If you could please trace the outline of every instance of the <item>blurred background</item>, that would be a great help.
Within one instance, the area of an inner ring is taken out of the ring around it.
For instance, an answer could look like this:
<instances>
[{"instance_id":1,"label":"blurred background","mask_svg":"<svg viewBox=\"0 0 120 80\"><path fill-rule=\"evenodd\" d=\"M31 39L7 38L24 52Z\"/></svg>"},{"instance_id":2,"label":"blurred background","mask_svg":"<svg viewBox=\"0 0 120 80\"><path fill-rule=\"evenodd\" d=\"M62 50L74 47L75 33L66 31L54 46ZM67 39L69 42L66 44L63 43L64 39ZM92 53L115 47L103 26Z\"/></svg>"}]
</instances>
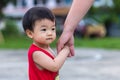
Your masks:
<instances>
[{"instance_id":1,"label":"blurred background","mask_svg":"<svg viewBox=\"0 0 120 80\"><path fill-rule=\"evenodd\" d=\"M120 40L120 4L119 6L120 0L95 0L94 4L92 6L86 15L79 23L74 33L75 37L75 47L88 47L105 48L120 49L120 44L119 46ZM34 6L45 6L51 9L54 14L55 14L57 22L57 34L59 38L63 28L64 21L70 8L72 1L73 0L0 0L0 48L28 48L28 47L31 42L32 41L25 36L22 26L22 18L25 12L30 8ZM56 40L51 46L55 47L56 45ZM25 43L27 44L24 44Z\"/></svg>"},{"instance_id":2,"label":"blurred background","mask_svg":"<svg viewBox=\"0 0 120 80\"><path fill-rule=\"evenodd\" d=\"M61 70L60 69L60 74L61 80L120 80L120 27L120 0L95 0L94 4L92 6L86 15L79 23L74 33L75 39L75 56L71 58L68 58L68 59ZM23 30L22 25L22 18L26 11L30 8L34 6L43 6L47 7L52 10L56 17L57 37L56 41L52 44L51 45L55 51L57 39L58 39L63 29L63 25L70 8L72 1L73 0L0 0L0 80L28 80L28 68L27 55L27 51L29 47L32 42L32 40L27 37Z\"/></svg>"}]
</instances>

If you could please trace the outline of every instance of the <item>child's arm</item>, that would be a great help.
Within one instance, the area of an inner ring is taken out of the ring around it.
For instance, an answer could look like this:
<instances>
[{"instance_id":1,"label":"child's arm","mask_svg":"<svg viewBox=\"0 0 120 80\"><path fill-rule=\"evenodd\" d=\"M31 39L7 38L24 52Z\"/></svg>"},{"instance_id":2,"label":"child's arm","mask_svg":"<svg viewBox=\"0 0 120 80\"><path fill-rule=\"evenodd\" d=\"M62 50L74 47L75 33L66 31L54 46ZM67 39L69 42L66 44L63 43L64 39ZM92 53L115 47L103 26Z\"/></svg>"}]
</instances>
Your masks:
<instances>
[{"instance_id":1,"label":"child's arm","mask_svg":"<svg viewBox=\"0 0 120 80\"><path fill-rule=\"evenodd\" d=\"M33 59L35 63L44 69L45 69L55 72L59 70L61 68L65 61L70 51L68 47L66 47L68 46L64 47L56 57L57 58L52 59L48 56L42 52L38 51L36 51L33 55Z\"/></svg>"}]
</instances>

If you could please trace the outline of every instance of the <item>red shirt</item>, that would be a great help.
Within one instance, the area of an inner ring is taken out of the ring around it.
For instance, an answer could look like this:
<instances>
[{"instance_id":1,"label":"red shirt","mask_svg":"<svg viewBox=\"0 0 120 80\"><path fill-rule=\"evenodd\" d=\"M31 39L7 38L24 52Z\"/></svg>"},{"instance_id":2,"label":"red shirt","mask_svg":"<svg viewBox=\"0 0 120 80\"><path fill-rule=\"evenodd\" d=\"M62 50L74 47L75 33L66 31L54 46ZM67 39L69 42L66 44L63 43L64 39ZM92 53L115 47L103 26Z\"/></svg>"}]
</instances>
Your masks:
<instances>
[{"instance_id":1,"label":"red shirt","mask_svg":"<svg viewBox=\"0 0 120 80\"><path fill-rule=\"evenodd\" d=\"M55 80L55 79L58 74L58 72L52 72L45 69L43 70L38 69L35 64L33 60L32 56L35 50L36 51L41 51L45 54L49 56L49 57L53 59L55 58L51 55L49 55L51 54L46 51L40 48L33 44L32 44L30 48L29 49L28 55L29 69L29 80Z\"/></svg>"}]
</instances>

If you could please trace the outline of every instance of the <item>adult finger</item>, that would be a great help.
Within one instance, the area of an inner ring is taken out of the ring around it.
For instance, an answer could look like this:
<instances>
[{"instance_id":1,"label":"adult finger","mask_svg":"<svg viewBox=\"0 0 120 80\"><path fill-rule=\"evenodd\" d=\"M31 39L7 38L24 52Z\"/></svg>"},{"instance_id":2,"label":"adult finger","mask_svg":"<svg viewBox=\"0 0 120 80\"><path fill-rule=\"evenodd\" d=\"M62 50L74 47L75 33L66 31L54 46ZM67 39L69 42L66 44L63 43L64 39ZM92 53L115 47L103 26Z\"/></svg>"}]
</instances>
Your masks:
<instances>
[{"instance_id":1,"label":"adult finger","mask_svg":"<svg viewBox=\"0 0 120 80\"><path fill-rule=\"evenodd\" d=\"M71 47L70 45L70 52L71 56L74 56L75 55L74 46L73 44Z\"/></svg>"}]
</instances>

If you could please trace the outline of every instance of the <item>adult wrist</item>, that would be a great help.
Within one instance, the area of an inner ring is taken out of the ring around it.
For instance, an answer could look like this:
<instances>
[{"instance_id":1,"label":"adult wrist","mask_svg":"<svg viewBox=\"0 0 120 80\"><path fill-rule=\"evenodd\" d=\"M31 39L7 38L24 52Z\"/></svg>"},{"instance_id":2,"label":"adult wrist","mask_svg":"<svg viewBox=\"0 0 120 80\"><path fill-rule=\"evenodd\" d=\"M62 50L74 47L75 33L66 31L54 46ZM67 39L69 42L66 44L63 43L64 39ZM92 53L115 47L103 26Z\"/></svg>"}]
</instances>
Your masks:
<instances>
[{"instance_id":1,"label":"adult wrist","mask_svg":"<svg viewBox=\"0 0 120 80\"><path fill-rule=\"evenodd\" d=\"M64 26L63 32L67 33L72 34L74 33L74 29L69 26Z\"/></svg>"}]
</instances>

